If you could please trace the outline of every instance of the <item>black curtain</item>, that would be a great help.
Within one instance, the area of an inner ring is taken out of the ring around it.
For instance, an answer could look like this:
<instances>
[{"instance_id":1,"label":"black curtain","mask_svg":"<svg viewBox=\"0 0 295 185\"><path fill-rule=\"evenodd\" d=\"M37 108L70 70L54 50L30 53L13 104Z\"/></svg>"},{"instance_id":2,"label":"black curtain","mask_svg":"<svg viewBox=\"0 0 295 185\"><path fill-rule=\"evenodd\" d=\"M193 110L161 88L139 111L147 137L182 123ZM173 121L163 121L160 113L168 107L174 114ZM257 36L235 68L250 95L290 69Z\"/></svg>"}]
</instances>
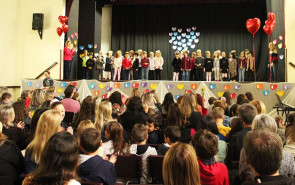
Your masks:
<instances>
[{"instance_id":1,"label":"black curtain","mask_svg":"<svg viewBox=\"0 0 295 185\"><path fill-rule=\"evenodd\" d=\"M169 42L169 33L172 27L175 27L184 29L195 26L200 33L199 42L193 50L201 49L204 55L206 50L212 51L221 50L228 53L232 50L236 50L239 54L242 50L247 49L252 50L252 36L246 29L245 24L247 19L257 17L261 19L261 29L256 33L255 38L256 61L257 69L257 81L267 81L267 75L266 71L268 59L267 37L262 28L267 16L266 5L265 1L258 2L238 3L197 4L175 5L119 5L114 5L112 13L112 39L111 46L113 51L120 50L125 51L141 49L148 51L153 51L160 50L164 59L163 75L163 79L172 80L172 68L171 63L173 59L175 50L172 49L172 45Z\"/></svg>"}]
</instances>

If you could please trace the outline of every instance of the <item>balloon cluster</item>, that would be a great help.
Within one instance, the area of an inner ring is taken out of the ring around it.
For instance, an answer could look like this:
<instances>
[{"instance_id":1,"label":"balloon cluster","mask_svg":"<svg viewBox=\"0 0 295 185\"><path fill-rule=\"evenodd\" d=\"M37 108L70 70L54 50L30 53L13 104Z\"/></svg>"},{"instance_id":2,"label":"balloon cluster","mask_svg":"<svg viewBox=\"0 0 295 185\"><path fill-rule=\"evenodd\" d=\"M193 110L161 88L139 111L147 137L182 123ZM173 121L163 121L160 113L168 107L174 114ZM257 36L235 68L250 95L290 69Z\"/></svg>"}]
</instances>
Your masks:
<instances>
[{"instance_id":1,"label":"balloon cluster","mask_svg":"<svg viewBox=\"0 0 295 185\"><path fill-rule=\"evenodd\" d=\"M268 15L268 17L269 19L265 21L265 26L263 28L264 32L269 36L273 31L275 26L276 26L275 15L273 12L269 12Z\"/></svg>"},{"instance_id":2,"label":"balloon cluster","mask_svg":"<svg viewBox=\"0 0 295 185\"><path fill-rule=\"evenodd\" d=\"M68 17L66 16L59 16L58 19L59 21L62 25L62 27L58 27L57 30L56 29L58 35L60 36L63 34L61 33L66 33L68 31L69 27L67 24L64 24L68 21Z\"/></svg>"}]
</instances>

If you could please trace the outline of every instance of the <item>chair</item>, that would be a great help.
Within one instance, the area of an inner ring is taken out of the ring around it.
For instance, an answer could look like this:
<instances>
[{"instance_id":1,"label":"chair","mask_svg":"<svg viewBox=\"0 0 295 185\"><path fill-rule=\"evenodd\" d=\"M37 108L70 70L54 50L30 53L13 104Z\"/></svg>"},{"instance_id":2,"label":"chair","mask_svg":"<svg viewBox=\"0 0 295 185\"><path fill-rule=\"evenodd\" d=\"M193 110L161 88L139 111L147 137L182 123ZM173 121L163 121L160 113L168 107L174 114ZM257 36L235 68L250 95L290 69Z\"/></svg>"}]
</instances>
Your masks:
<instances>
[{"instance_id":1,"label":"chair","mask_svg":"<svg viewBox=\"0 0 295 185\"><path fill-rule=\"evenodd\" d=\"M163 182L162 168L163 164L164 156L152 155L148 157L149 169L150 177L154 178L153 179L153 182L157 182L159 181Z\"/></svg>"},{"instance_id":2,"label":"chair","mask_svg":"<svg viewBox=\"0 0 295 185\"><path fill-rule=\"evenodd\" d=\"M155 148L157 151L158 149L160 145L161 144L148 144L149 146Z\"/></svg>"},{"instance_id":3,"label":"chair","mask_svg":"<svg viewBox=\"0 0 295 185\"><path fill-rule=\"evenodd\" d=\"M140 183L140 179L142 175L142 159L140 156L134 155L118 155L117 158L117 160L115 164L115 168L117 177L121 178L136 179L139 181L135 183ZM110 155L107 156L110 157Z\"/></svg>"},{"instance_id":4,"label":"chair","mask_svg":"<svg viewBox=\"0 0 295 185\"><path fill-rule=\"evenodd\" d=\"M80 185L103 185L103 183L90 182L82 181L78 181L82 184Z\"/></svg>"}]
</instances>

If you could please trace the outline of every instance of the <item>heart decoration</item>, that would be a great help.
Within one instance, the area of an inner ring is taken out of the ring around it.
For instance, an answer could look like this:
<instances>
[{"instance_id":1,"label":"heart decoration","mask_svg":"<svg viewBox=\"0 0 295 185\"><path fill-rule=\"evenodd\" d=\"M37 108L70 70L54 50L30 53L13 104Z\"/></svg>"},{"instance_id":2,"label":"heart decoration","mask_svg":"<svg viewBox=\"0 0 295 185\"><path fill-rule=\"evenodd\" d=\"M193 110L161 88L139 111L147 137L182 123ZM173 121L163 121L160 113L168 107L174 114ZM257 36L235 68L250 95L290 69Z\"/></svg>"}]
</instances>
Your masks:
<instances>
[{"instance_id":1,"label":"heart decoration","mask_svg":"<svg viewBox=\"0 0 295 185\"><path fill-rule=\"evenodd\" d=\"M103 94L105 95L102 95L102 99L103 99L107 98L107 94Z\"/></svg>"},{"instance_id":2,"label":"heart decoration","mask_svg":"<svg viewBox=\"0 0 295 185\"><path fill-rule=\"evenodd\" d=\"M37 88L40 88L42 85L39 83L36 84Z\"/></svg>"},{"instance_id":3,"label":"heart decoration","mask_svg":"<svg viewBox=\"0 0 295 185\"><path fill-rule=\"evenodd\" d=\"M181 33L182 31L182 29L178 29L178 32Z\"/></svg>"},{"instance_id":4,"label":"heart decoration","mask_svg":"<svg viewBox=\"0 0 295 185\"><path fill-rule=\"evenodd\" d=\"M194 39L195 44L196 43L199 43L199 39Z\"/></svg>"},{"instance_id":5,"label":"heart decoration","mask_svg":"<svg viewBox=\"0 0 295 185\"><path fill-rule=\"evenodd\" d=\"M168 84L167 87L169 90L173 89L173 84Z\"/></svg>"},{"instance_id":6,"label":"heart decoration","mask_svg":"<svg viewBox=\"0 0 295 185\"><path fill-rule=\"evenodd\" d=\"M246 22L246 27L249 32L254 36L257 31L259 30L261 23L260 19L258 18L254 18L252 19L248 19Z\"/></svg>"},{"instance_id":7,"label":"heart decoration","mask_svg":"<svg viewBox=\"0 0 295 185\"><path fill-rule=\"evenodd\" d=\"M190 90L185 90L185 93L188 94L192 93L192 91Z\"/></svg>"},{"instance_id":8,"label":"heart decoration","mask_svg":"<svg viewBox=\"0 0 295 185\"><path fill-rule=\"evenodd\" d=\"M97 44L94 44L94 49L98 48L97 47Z\"/></svg>"},{"instance_id":9,"label":"heart decoration","mask_svg":"<svg viewBox=\"0 0 295 185\"><path fill-rule=\"evenodd\" d=\"M178 33L176 32L175 31L173 35L176 36L177 36Z\"/></svg>"},{"instance_id":10,"label":"heart decoration","mask_svg":"<svg viewBox=\"0 0 295 185\"><path fill-rule=\"evenodd\" d=\"M94 91L94 95L97 96L101 95L100 94L100 91Z\"/></svg>"},{"instance_id":11,"label":"heart decoration","mask_svg":"<svg viewBox=\"0 0 295 185\"><path fill-rule=\"evenodd\" d=\"M151 84L151 89L155 90L157 88L157 84Z\"/></svg>"},{"instance_id":12,"label":"heart decoration","mask_svg":"<svg viewBox=\"0 0 295 185\"><path fill-rule=\"evenodd\" d=\"M147 82L142 82L141 85L143 87L147 87Z\"/></svg>"},{"instance_id":13,"label":"heart decoration","mask_svg":"<svg viewBox=\"0 0 295 185\"><path fill-rule=\"evenodd\" d=\"M94 89L95 88L95 84L93 83L92 82L89 86L89 88Z\"/></svg>"},{"instance_id":14,"label":"heart decoration","mask_svg":"<svg viewBox=\"0 0 295 185\"><path fill-rule=\"evenodd\" d=\"M113 89L113 88L109 86L105 89L108 91L112 91Z\"/></svg>"},{"instance_id":15,"label":"heart decoration","mask_svg":"<svg viewBox=\"0 0 295 185\"><path fill-rule=\"evenodd\" d=\"M120 83L115 83L114 86L114 88L120 88Z\"/></svg>"},{"instance_id":16,"label":"heart decoration","mask_svg":"<svg viewBox=\"0 0 295 185\"><path fill-rule=\"evenodd\" d=\"M74 34L71 34L71 38L73 39L74 38Z\"/></svg>"},{"instance_id":17,"label":"heart decoration","mask_svg":"<svg viewBox=\"0 0 295 185\"><path fill-rule=\"evenodd\" d=\"M81 51L84 50L84 46L79 46L79 48Z\"/></svg>"},{"instance_id":18,"label":"heart decoration","mask_svg":"<svg viewBox=\"0 0 295 185\"><path fill-rule=\"evenodd\" d=\"M280 40L283 40L284 38L281 34L279 37Z\"/></svg>"},{"instance_id":19,"label":"heart decoration","mask_svg":"<svg viewBox=\"0 0 295 185\"><path fill-rule=\"evenodd\" d=\"M77 89L76 87L75 92L78 92L78 88Z\"/></svg>"},{"instance_id":20,"label":"heart decoration","mask_svg":"<svg viewBox=\"0 0 295 185\"><path fill-rule=\"evenodd\" d=\"M143 91L143 94L147 93L148 91L149 93L149 89L147 89Z\"/></svg>"},{"instance_id":21,"label":"heart decoration","mask_svg":"<svg viewBox=\"0 0 295 185\"><path fill-rule=\"evenodd\" d=\"M172 27L172 31L176 31L178 29L176 27Z\"/></svg>"},{"instance_id":22,"label":"heart decoration","mask_svg":"<svg viewBox=\"0 0 295 185\"><path fill-rule=\"evenodd\" d=\"M130 84L131 83L128 82L124 83L124 87L127 88L131 87L130 86Z\"/></svg>"},{"instance_id":23,"label":"heart decoration","mask_svg":"<svg viewBox=\"0 0 295 185\"><path fill-rule=\"evenodd\" d=\"M277 88L277 84L271 84L270 86L271 90L276 90Z\"/></svg>"},{"instance_id":24,"label":"heart decoration","mask_svg":"<svg viewBox=\"0 0 295 185\"><path fill-rule=\"evenodd\" d=\"M65 82L61 82L60 86L61 84L61 87L66 87L67 85L67 83Z\"/></svg>"},{"instance_id":25,"label":"heart decoration","mask_svg":"<svg viewBox=\"0 0 295 185\"><path fill-rule=\"evenodd\" d=\"M277 39L274 39L273 42L274 45L278 44L277 43Z\"/></svg>"},{"instance_id":26,"label":"heart decoration","mask_svg":"<svg viewBox=\"0 0 295 185\"><path fill-rule=\"evenodd\" d=\"M281 97L284 95L284 91L278 91L275 93Z\"/></svg>"},{"instance_id":27,"label":"heart decoration","mask_svg":"<svg viewBox=\"0 0 295 185\"><path fill-rule=\"evenodd\" d=\"M285 90L289 90L290 89L290 85L284 85L283 88Z\"/></svg>"},{"instance_id":28,"label":"heart decoration","mask_svg":"<svg viewBox=\"0 0 295 185\"><path fill-rule=\"evenodd\" d=\"M269 90L263 90L263 95L268 96L270 92Z\"/></svg>"},{"instance_id":29,"label":"heart decoration","mask_svg":"<svg viewBox=\"0 0 295 185\"><path fill-rule=\"evenodd\" d=\"M70 40L72 38L68 37L67 40Z\"/></svg>"},{"instance_id":30,"label":"heart decoration","mask_svg":"<svg viewBox=\"0 0 295 185\"><path fill-rule=\"evenodd\" d=\"M231 86L229 85L224 85L224 88L226 91L230 90Z\"/></svg>"},{"instance_id":31,"label":"heart decoration","mask_svg":"<svg viewBox=\"0 0 295 185\"><path fill-rule=\"evenodd\" d=\"M62 93L63 91L63 89L62 88L58 88L57 91L58 93Z\"/></svg>"},{"instance_id":32,"label":"heart decoration","mask_svg":"<svg viewBox=\"0 0 295 185\"><path fill-rule=\"evenodd\" d=\"M282 61L284 57L284 55L281 55L279 57Z\"/></svg>"},{"instance_id":33,"label":"heart decoration","mask_svg":"<svg viewBox=\"0 0 295 185\"><path fill-rule=\"evenodd\" d=\"M187 32L190 32L191 30L191 28L187 28Z\"/></svg>"},{"instance_id":34,"label":"heart decoration","mask_svg":"<svg viewBox=\"0 0 295 185\"><path fill-rule=\"evenodd\" d=\"M181 34L183 38L184 37L186 36L186 33L183 33Z\"/></svg>"},{"instance_id":35,"label":"heart decoration","mask_svg":"<svg viewBox=\"0 0 295 185\"><path fill-rule=\"evenodd\" d=\"M181 38L181 36L177 36L177 40L180 40Z\"/></svg>"},{"instance_id":36,"label":"heart decoration","mask_svg":"<svg viewBox=\"0 0 295 185\"><path fill-rule=\"evenodd\" d=\"M99 87L102 89L106 88L105 87L105 84L101 83L100 85L99 83Z\"/></svg>"},{"instance_id":37,"label":"heart decoration","mask_svg":"<svg viewBox=\"0 0 295 185\"><path fill-rule=\"evenodd\" d=\"M236 93L231 93L231 97L233 100L236 96Z\"/></svg>"},{"instance_id":38,"label":"heart decoration","mask_svg":"<svg viewBox=\"0 0 295 185\"><path fill-rule=\"evenodd\" d=\"M192 27L192 30L196 31L194 30L198 29L196 27Z\"/></svg>"},{"instance_id":39,"label":"heart decoration","mask_svg":"<svg viewBox=\"0 0 295 185\"><path fill-rule=\"evenodd\" d=\"M177 49L177 46L175 46L171 47L175 50Z\"/></svg>"},{"instance_id":40,"label":"heart decoration","mask_svg":"<svg viewBox=\"0 0 295 185\"><path fill-rule=\"evenodd\" d=\"M263 84L256 84L256 88L259 90L261 90L263 88Z\"/></svg>"},{"instance_id":41,"label":"heart decoration","mask_svg":"<svg viewBox=\"0 0 295 185\"><path fill-rule=\"evenodd\" d=\"M196 47L197 46L191 43L194 41L196 42L194 43L199 43L199 39L197 38L200 34L200 32L195 32L197 31L192 28L196 29L196 27L194 27L183 29L174 27L172 29L176 31L172 32L169 32L168 34L170 38L169 41L170 44L172 44L172 49L175 50L180 51L185 50L189 51L189 49L195 49ZM190 40L185 40L188 39Z\"/></svg>"},{"instance_id":42,"label":"heart decoration","mask_svg":"<svg viewBox=\"0 0 295 185\"><path fill-rule=\"evenodd\" d=\"M195 48L195 44L194 44L190 46L192 47L190 48L194 49Z\"/></svg>"},{"instance_id":43,"label":"heart decoration","mask_svg":"<svg viewBox=\"0 0 295 185\"><path fill-rule=\"evenodd\" d=\"M216 85L214 84L209 84L209 87L211 90L215 89Z\"/></svg>"},{"instance_id":44,"label":"heart decoration","mask_svg":"<svg viewBox=\"0 0 295 185\"><path fill-rule=\"evenodd\" d=\"M171 40L173 41L177 38L174 36L170 38L172 39Z\"/></svg>"},{"instance_id":45,"label":"heart decoration","mask_svg":"<svg viewBox=\"0 0 295 185\"><path fill-rule=\"evenodd\" d=\"M71 82L70 85L74 85L76 88L77 84L76 82L75 82Z\"/></svg>"},{"instance_id":46,"label":"heart decoration","mask_svg":"<svg viewBox=\"0 0 295 185\"><path fill-rule=\"evenodd\" d=\"M59 37L60 36L61 36L63 31L61 27L58 27L56 30L56 31Z\"/></svg>"},{"instance_id":47,"label":"heart decoration","mask_svg":"<svg viewBox=\"0 0 295 185\"><path fill-rule=\"evenodd\" d=\"M78 32L75 32L75 35L77 39L78 37Z\"/></svg>"},{"instance_id":48,"label":"heart decoration","mask_svg":"<svg viewBox=\"0 0 295 185\"><path fill-rule=\"evenodd\" d=\"M69 27L67 24L63 24L62 27L63 32L66 33L68 31Z\"/></svg>"},{"instance_id":49,"label":"heart decoration","mask_svg":"<svg viewBox=\"0 0 295 185\"><path fill-rule=\"evenodd\" d=\"M190 34L191 35L193 36L195 33L194 31L191 31Z\"/></svg>"},{"instance_id":50,"label":"heart decoration","mask_svg":"<svg viewBox=\"0 0 295 185\"><path fill-rule=\"evenodd\" d=\"M174 42L173 41L172 39L170 40L169 41L170 44Z\"/></svg>"},{"instance_id":51,"label":"heart decoration","mask_svg":"<svg viewBox=\"0 0 295 185\"><path fill-rule=\"evenodd\" d=\"M199 85L195 84L191 84L191 89L195 89L193 90L197 89L197 86Z\"/></svg>"},{"instance_id":52,"label":"heart decoration","mask_svg":"<svg viewBox=\"0 0 295 185\"><path fill-rule=\"evenodd\" d=\"M132 85L133 88L138 88L139 86L139 84L135 82L133 82Z\"/></svg>"},{"instance_id":53,"label":"heart decoration","mask_svg":"<svg viewBox=\"0 0 295 185\"><path fill-rule=\"evenodd\" d=\"M27 85L27 86L31 87L32 86L32 82L30 81L26 83Z\"/></svg>"},{"instance_id":54,"label":"heart decoration","mask_svg":"<svg viewBox=\"0 0 295 185\"><path fill-rule=\"evenodd\" d=\"M94 47L93 46L92 44L88 44L88 48L90 49Z\"/></svg>"},{"instance_id":55,"label":"heart decoration","mask_svg":"<svg viewBox=\"0 0 295 185\"><path fill-rule=\"evenodd\" d=\"M283 45L281 42L279 45L278 43L278 48L281 49L282 49Z\"/></svg>"},{"instance_id":56,"label":"heart decoration","mask_svg":"<svg viewBox=\"0 0 295 185\"><path fill-rule=\"evenodd\" d=\"M177 86L179 90L182 90L184 88L184 84L178 84Z\"/></svg>"},{"instance_id":57,"label":"heart decoration","mask_svg":"<svg viewBox=\"0 0 295 185\"><path fill-rule=\"evenodd\" d=\"M173 36L173 33L171 32L170 31L169 36Z\"/></svg>"},{"instance_id":58,"label":"heart decoration","mask_svg":"<svg viewBox=\"0 0 295 185\"><path fill-rule=\"evenodd\" d=\"M222 97L224 93L225 92L219 92L217 93L218 97Z\"/></svg>"},{"instance_id":59,"label":"heart decoration","mask_svg":"<svg viewBox=\"0 0 295 185\"><path fill-rule=\"evenodd\" d=\"M177 100L181 95L175 95L175 99Z\"/></svg>"},{"instance_id":60,"label":"heart decoration","mask_svg":"<svg viewBox=\"0 0 295 185\"><path fill-rule=\"evenodd\" d=\"M196 32L196 36L200 37L198 36L200 36L200 32Z\"/></svg>"},{"instance_id":61,"label":"heart decoration","mask_svg":"<svg viewBox=\"0 0 295 185\"><path fill-rule=\"evenodd\" d=\"M66 16L59 16L58 19L61 24L65 24L68 20L68 17Z\"/></svg>"},{"instance_id":62,"label":"heart decoration","mask_svg":"<svg viewBox=\"0 0 295 185\"><path fill-rule=\"evenodd\" d=\"M238 90L242 89L241 88L241 85L235 85L235 89Z\"/></svg>"}]
</instances>

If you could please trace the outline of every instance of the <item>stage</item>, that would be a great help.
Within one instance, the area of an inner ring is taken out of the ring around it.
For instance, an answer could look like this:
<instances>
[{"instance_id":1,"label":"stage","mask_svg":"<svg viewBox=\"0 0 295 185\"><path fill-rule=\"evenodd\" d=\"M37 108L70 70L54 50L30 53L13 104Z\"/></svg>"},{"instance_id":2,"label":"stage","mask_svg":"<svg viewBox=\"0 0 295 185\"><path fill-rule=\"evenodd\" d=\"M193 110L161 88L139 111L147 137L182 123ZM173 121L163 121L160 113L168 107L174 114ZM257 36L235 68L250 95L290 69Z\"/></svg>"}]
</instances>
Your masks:
<instances>
[{"instance_id":1,"label":"stage","mask_svg":"<svg viewBox=\"0 0 295 185\"><path fill-rule=\"evenodd\" d=\"M139 88L142 93L153 90L155 90L161 102L162 102L166 93L171 92L176 100L180 96L189 92L202 94L205 99L205 106L209 106L207 102L208 98L213 96L217 98L222 96L224 91L228 91L232 94L233 102L236 102L236 97L242 93L251 92L255 99L259 99L265 103L268 113L275 115L277 111L274 111L273 106L278 102L275 94L277 93L281 98L283 102L293 106L295 106L295 83L288 83L284 82L280 83L255 82L251 83L225 82L211 82L189 81L179 81L175 82L171 81L143 81L139 80L135 81L117 82L102 82L95 80L93 80L63 81L54 80L54 86L62 98L64 95L64 90L68 84L72 84L76 86L76 91L79 92L81 102L87 95L97 96L104 98L109 96L112 92L117 91L121 92L125 97L129 97L133 88ZM24 90L32 90L38 88L42 88L42 79L37 80L23 79L21 88Z\"/></svg>"}]
</instances>

